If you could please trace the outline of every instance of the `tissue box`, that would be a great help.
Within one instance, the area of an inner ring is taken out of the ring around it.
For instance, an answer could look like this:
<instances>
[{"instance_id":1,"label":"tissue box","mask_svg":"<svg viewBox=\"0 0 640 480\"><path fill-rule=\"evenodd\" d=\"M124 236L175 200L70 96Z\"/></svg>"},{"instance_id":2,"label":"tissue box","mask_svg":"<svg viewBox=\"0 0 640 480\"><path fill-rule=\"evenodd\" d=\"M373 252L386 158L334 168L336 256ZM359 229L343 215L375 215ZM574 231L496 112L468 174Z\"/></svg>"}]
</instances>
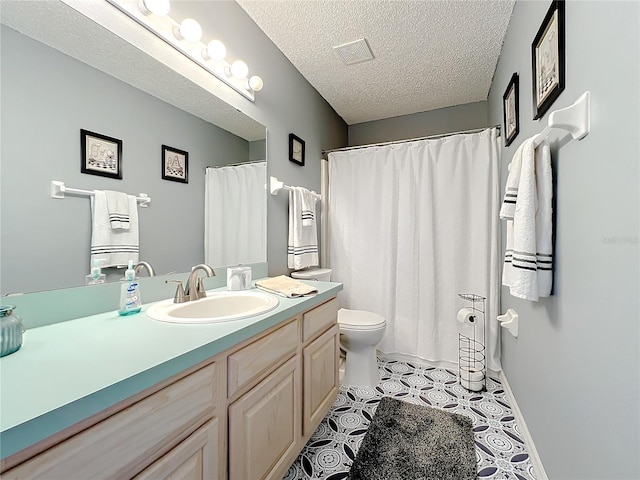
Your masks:
<instances>
[{"instance_id":1,"label":"tissue box","mask_svg":"<svg viewBox=\"0 0 640 480\"><path fill-rule=\"evenodd\" d=\"M251 285L252 278L251 271L251 267L236 266L238 267L231 267L227 268L227 289L231 291L246 290L252 288L252 283Z\"/></svg>"}]
</instances>

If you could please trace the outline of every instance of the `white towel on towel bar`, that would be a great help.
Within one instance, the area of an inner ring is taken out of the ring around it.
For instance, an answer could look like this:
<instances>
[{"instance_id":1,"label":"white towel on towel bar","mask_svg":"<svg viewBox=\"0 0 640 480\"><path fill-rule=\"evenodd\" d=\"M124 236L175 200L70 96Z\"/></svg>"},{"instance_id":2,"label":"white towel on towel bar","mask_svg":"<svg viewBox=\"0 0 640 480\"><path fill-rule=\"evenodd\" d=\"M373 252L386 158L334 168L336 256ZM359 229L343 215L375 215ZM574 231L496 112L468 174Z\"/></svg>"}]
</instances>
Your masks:
<instances>
[{"instance_id":1,"label":"white towel on towel bar","mask_svg":"<svg viewBox=\"0 0 640 480\"><path fill-rule=\"evenodd\" d=\"M129 200L128 195L122 192L106 190L105 191L110 224L112 229L121 229L128 230L130 226Z\"/></svg>"},{"instance_id":2,"label":"white towel on towel bar","mask_svg":"<svg viewBox=\"0 0 640 480\"><path fill-rule=\"evenodd\" d=\"M550 152L548 144L545 140L536 150L533 137L524 141L514 155L507 181L505 195L499 216L507 221L507 241L503 271L502 284L510 287L510 293L516 297L534 301L550 295L552 284L552 178Z\"/></svg>"},{"instance_id":3,"label":"white towel on towel bar","mask_svg":"<svg viewBox=\"0 0 640 480\"><path fill-rule=\"evenodd\" d=\"M137 203L136 197L132 195L127 195L129 207L129 229L112 229L108 209L106 192L97 189L91 199L92 221L91 252L91 265L96 260L102 260L101 267L107 267L126 266L130 259L135 263L139 261L139 237Z\"/></svg>"},{"instance_id":4,"label":"white towel on towel bar","mask_svg":"<svg viewBox=\"0 0 640 480\"><path fill-rule=\"evenodd\" d=\"M288 245L288 267L296 270L319 264L317 237L317 230L315 218L315 209L316 197L314 193L302 187L291 187L289 194L289 222Z\"/></svg>"}]
</instances>

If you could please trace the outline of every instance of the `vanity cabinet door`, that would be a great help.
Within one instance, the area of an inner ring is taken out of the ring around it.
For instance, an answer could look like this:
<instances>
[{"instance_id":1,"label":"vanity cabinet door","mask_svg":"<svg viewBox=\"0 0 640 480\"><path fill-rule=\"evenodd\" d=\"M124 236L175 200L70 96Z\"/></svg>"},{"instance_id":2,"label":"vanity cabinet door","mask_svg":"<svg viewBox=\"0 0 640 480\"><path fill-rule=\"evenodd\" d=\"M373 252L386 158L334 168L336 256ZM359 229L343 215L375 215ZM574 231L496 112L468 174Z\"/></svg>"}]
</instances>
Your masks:
<instances>
[{"instance_id":1,"label":"vanity cabinet door","mask_svg":"<svg viewBox=\"0 0 640 480\"><path fill-rule=\"evenodd\" d=\"M208 422L172 450L136 476L133 480L210 480L219 479L219 430L218 419L216 418Z\"/></svg>"},{"instance_id":2,"label":"vanity cabinet door","mask_svg":"<svg viewBox=\"0 0 640 480\"><path fill-rule=\"evenodd\" d=\"M281 479L290 465L294 461L300 447L301 431L301 402L299 358L297 354L229 406L229 479L234 480L246 480Z\"/></svg>"},{"instance_id":3,"label":"vanity cabinet door","mask_svg":"<svg viewBox=\"0 0 640 480\"><path fill-rule=\"evenodd\" d=\"M309 437L315 430L335 401L339 387L339 325L335 325L303 349L303 434L305 438Z\"/></svg>"}]
</instances>

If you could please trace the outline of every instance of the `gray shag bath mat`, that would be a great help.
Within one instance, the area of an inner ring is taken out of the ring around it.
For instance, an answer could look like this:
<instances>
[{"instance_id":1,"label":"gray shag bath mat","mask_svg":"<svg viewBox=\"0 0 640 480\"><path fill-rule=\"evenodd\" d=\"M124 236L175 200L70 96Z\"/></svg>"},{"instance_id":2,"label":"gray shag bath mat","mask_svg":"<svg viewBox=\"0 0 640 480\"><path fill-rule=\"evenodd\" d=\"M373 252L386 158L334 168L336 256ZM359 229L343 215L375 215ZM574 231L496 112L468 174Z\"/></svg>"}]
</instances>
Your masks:
<instances>
[{"instance_id":1,"label":"gray shag bath mat","mask_svg":"<svg viewBox=\"0 0 640 480\"><path fill-rule=\"evenodd\" d=\"M431 407L412 404L389 397L382 397L354 461L349 474L350 480L459 480L476 479L477 474L475 448L471 419L463 415L447 412Z\"/></svg>"}]
</instances>

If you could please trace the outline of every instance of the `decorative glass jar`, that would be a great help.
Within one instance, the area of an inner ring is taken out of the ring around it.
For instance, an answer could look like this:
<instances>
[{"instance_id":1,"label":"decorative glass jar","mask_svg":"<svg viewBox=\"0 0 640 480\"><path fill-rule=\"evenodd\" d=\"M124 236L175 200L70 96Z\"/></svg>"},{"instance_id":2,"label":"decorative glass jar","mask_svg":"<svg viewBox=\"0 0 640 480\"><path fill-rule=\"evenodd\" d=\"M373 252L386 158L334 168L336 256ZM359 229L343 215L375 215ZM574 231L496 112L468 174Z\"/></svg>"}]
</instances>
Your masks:
<instances>
[{"instance_id":1,"label":"decorative glass jar","mask_svg":"<svg viewBox=\"0 0 640 480\"><path fill-rule=\"evenodd\" d=\"M3 306L0 306L0 357L8 355L15 352L20 349L23 339L24 328L21 319L14 311L17 306L11 305L7 305Z\"/></svg>"}]
</instances>

